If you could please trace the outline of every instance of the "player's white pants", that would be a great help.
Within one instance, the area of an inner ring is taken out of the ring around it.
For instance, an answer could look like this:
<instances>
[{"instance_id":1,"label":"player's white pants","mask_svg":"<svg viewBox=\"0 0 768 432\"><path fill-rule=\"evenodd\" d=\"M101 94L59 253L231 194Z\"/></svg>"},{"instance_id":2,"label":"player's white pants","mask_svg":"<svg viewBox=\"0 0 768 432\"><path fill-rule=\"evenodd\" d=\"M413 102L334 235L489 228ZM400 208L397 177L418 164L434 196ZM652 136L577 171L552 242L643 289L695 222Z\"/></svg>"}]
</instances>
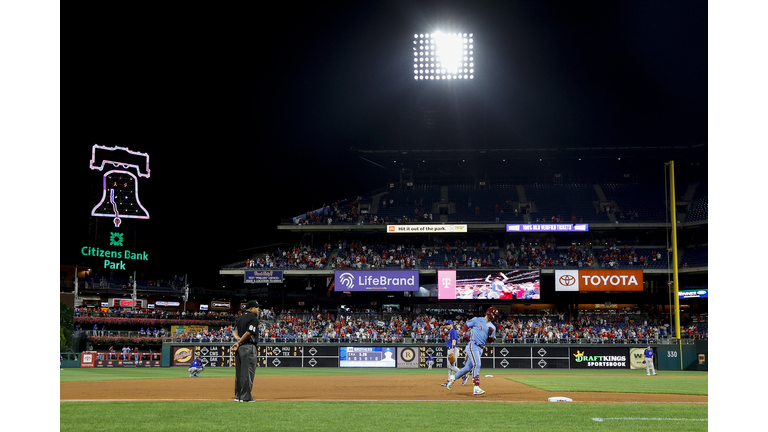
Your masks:
<instances>
[{"instance_id":1,"label":"player's white pants","mask_svg":"<svg viewBox=\"0 0 768 432\"><path fill-rule=\"evenodd\" d=\"M446 354L446 364L449 371L448 374L449 378L460 370L457 366L459 357L459 350L458 346L453 348L448 348ZM448 357L451 352L453 352L456 361L452 364L448 361Z\"/></svg>"},{"instance_id":2,"label":"player's white pants","mask_svg":"<svg viewBox=\"0 0 768 432\"><path fill-rule=\"evenodd\" d=\"M653 359L651 358L647 358L645 359L647 374L656 374L653 363Z\"/></svg>"},{"instance_id":3,"label":"player's white pants","mask_svg":"<svg viewBox=\"0 0 768 432\"><path fill-rule=\"evenodd\" d=\"M190 375L198 376L199 372L203 371L203 368L193 367L191 367L187 370L190 372Z\"/></svg>"}]
</instances>

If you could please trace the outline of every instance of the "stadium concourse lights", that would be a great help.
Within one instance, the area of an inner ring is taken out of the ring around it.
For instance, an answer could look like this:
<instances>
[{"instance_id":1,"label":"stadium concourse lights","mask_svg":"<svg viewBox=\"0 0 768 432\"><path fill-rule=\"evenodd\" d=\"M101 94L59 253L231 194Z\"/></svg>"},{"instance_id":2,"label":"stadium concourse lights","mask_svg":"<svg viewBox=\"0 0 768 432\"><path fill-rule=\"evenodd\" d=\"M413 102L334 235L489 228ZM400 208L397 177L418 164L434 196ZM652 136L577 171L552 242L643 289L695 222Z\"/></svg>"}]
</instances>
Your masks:
<instances>
[{"instance_id":1,"label":"stadium concourse lights","mask_svg":"<svg viewBox=\"0 0 768 432\"><path fill-rule=\"evenodd\" d=\"M414 64L414 80L419 81L442 80L474 80L474 56L473 33L444 33L437 31L433 33L414 34L413 46Z\"/></svg>"}]
</instances>

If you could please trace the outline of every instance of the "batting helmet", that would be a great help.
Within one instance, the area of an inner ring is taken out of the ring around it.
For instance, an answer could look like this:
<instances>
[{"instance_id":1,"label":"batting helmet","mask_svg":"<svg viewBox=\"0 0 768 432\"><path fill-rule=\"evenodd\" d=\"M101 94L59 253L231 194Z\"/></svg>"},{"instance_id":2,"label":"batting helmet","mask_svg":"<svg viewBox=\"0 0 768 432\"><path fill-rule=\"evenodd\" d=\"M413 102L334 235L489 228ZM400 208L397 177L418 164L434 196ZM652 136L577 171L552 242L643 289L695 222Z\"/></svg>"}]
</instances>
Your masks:
<instances>
[{"instance_id":1,"label":"batting helmet","mask_svg":"<svg viewBox=\"0 0 768 432\"><path fill-rule=\"evenodd\" d=\"M494 307L489 307L486 312L486 316L490 317L491 320L495 320L495 319L499 313L499 311Z\"/></svg>"}]
</instances>

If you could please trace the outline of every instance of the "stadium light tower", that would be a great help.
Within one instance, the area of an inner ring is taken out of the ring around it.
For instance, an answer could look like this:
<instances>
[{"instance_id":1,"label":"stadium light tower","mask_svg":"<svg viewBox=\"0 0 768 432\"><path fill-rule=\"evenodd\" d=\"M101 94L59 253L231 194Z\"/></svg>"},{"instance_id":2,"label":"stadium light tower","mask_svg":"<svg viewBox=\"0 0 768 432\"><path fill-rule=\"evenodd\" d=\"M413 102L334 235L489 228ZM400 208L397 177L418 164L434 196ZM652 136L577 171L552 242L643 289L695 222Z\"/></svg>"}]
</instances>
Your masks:
<instances>
[{"instance_id":1,"label":"stadium light tower","mask_svg":"<svg viewBox=\"0 0 768 432\"><path fill-rule=\"evenodd\" d=\"M413 76L415 81L449 80L473 80L475 75L474 60L474 38L473 33L444 33L440 31L429 33L414 34L413 47L414 62L413 67Z\"/></svg>"}]
</instances>

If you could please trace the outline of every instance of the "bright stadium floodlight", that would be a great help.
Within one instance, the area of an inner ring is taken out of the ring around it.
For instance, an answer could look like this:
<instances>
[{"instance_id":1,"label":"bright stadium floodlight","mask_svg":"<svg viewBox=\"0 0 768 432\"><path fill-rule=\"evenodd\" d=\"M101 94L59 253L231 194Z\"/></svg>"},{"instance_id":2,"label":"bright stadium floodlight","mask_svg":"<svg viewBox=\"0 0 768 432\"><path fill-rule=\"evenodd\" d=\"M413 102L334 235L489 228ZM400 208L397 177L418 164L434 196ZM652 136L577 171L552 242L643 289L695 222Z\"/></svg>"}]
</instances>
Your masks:
<instances>
[{"instance_id":1,"label":"bright stadium floodlight","mask_svg":"<svg viewBox=\"0 0 768 432\"><path fill-rule=\"evenodd\" d=\"M414 34L413 48L414 64L414 80L418 81L433 80L474 80L474 42L472 33L444 33L437 31L433 33Z\"/></svg>"}]
</instances>

